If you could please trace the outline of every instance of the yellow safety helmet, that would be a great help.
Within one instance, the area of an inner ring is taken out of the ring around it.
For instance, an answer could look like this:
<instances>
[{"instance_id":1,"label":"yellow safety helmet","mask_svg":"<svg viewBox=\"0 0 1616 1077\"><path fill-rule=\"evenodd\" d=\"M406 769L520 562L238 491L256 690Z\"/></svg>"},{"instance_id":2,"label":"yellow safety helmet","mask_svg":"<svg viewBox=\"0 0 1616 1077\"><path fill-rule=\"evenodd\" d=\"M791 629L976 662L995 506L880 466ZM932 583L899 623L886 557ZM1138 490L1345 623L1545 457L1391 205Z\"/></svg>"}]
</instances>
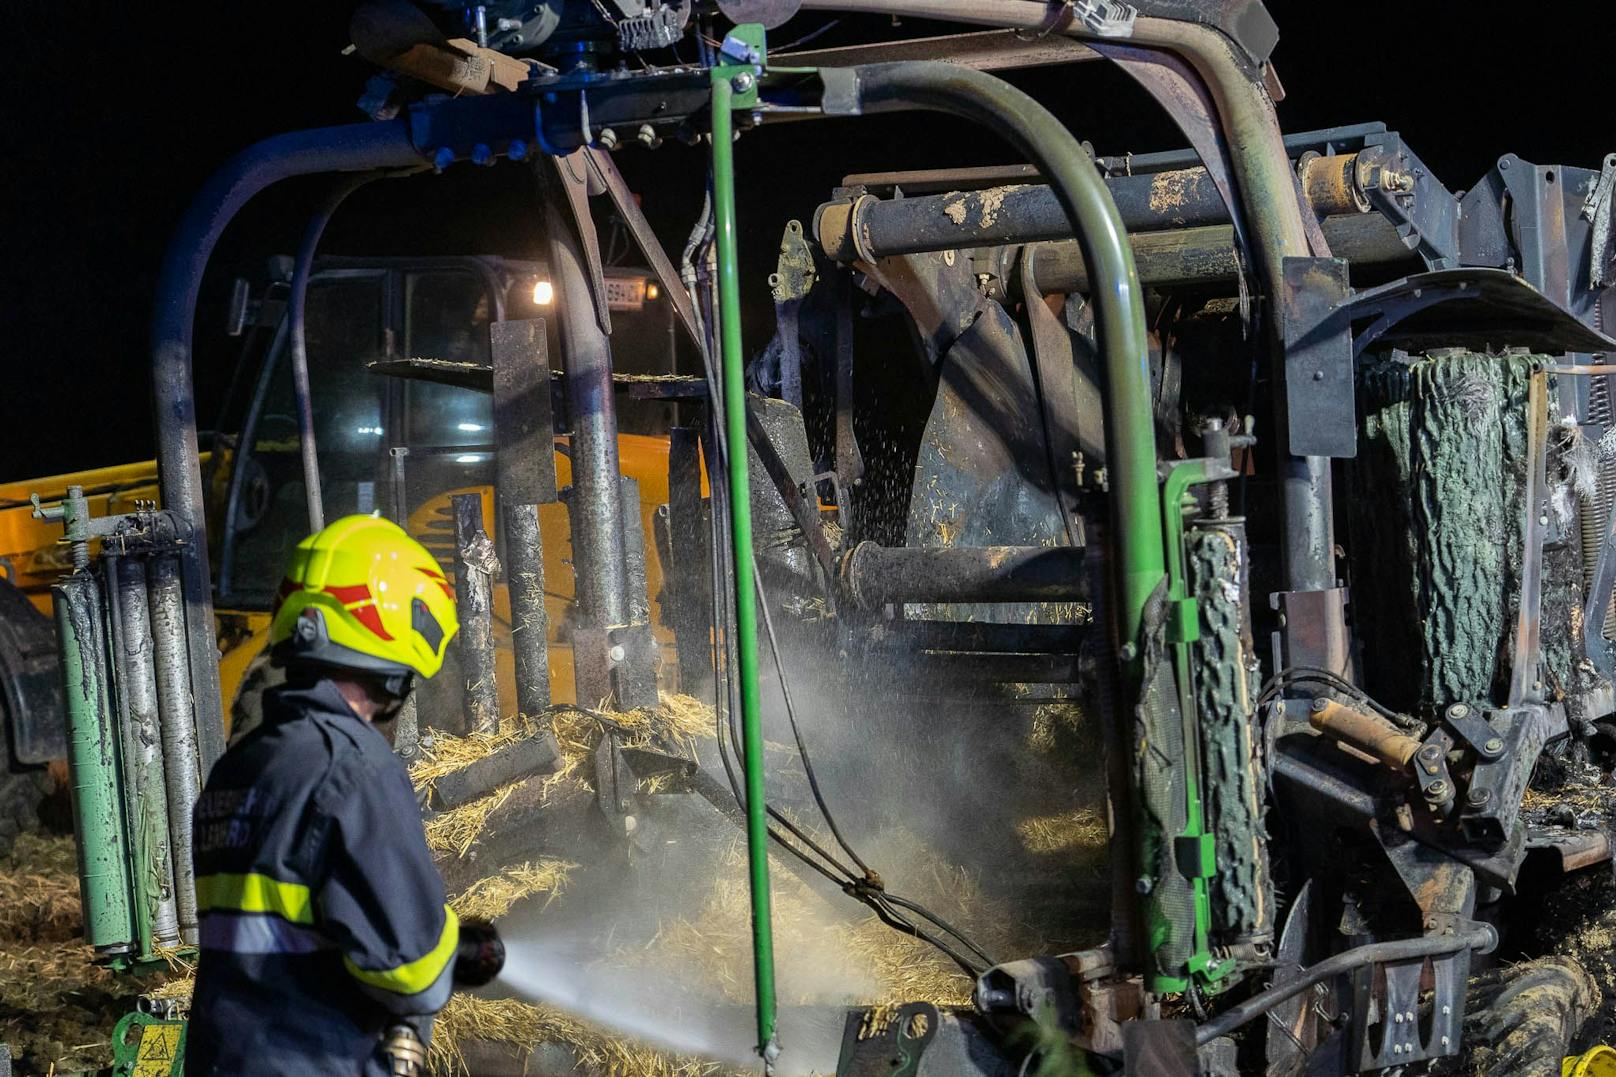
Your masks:
<instances>
[{"instance_id":1,"label":"yellow safety helmet","mask_svg":"<svg viewBox=\"0 0 1616 1077\"><path fill-rule=\"evenodd\" d=\"M339 519L299 543L282 582L273 616L270 640L280 657L381 675L398 692L413 672L429 679L440 670L447 647L459 628L452 589L435 558L398 526L377 516L354 515Z\"/></svg>"}]
</instances>

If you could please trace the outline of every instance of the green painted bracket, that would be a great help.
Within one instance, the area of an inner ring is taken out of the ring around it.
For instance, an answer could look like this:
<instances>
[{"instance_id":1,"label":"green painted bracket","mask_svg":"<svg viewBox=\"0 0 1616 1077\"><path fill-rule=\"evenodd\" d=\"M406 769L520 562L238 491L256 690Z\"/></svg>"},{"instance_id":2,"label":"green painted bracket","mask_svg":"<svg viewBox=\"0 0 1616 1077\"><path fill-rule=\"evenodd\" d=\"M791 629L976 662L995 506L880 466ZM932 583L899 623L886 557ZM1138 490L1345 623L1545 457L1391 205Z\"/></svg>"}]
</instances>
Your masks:
<instances>
[{"instance_id":1,"label":"green painted bracket","mask_svg":"<svg viewBox=\"0 0 1616 1077\"><path fill-rule=\"evenodd\" d=\"M1191 459L1167 465L1161 500L1166 542L1168 578L1168 641L1173 650L1183 732L1186 808L1186 825L1182 833L1174 836L1174 857L1180 874L1191 881L1194 906L1193 949L1186 971L1204 986L1212 987L1232 971L1234 962L1215 960L1210 947L1211 908L1207 881L1216 874L1215 839L1205 829L1198 717L1195 710L1190 645L1200 638L1198 606L1190 591L1184 551L1185 513L1197 504L1190 492L1193 486L1236 478L1237 474L1226 462L1210 459ZM1189 985L1189 977L1157 977L1152 985L1158 990L1185 990Z\"/></svg>"},{"instance_id":2,"label":"green painted bracket","mask_svg":"<svg viewBox=\"0 0 1616 1077\"><path fill-rule=\"evenodd\" d=\"M115 1077L179 1077L184 1074L187 1021L165 1019L139 1012L131 1012L117 1022L112 1036L113 1064L110 1072Z\"/></svg>"}]
</instances>

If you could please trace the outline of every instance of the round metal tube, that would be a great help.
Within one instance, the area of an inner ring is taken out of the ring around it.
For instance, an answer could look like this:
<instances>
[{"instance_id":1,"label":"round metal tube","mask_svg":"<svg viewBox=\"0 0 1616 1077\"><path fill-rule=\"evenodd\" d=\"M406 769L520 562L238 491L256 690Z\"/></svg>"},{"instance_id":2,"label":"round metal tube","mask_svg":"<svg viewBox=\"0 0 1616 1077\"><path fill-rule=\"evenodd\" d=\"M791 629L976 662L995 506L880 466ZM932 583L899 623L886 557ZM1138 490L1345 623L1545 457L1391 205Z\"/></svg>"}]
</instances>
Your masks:
<instances>
[{"instance_id":1,"label":"round metal tube","mask_svg":"<svg viewBox=\"0 0 1616 1077\"><path fill-rule=\"evenodd\" d=\"M579 243L554 197L546 200L549 264L556 295L571 427L570 447L572 490L568 508L572 526L577 600L587 626L599 629L629 622L617 427L609 342L596 317L593 292Z\"/></svg>"},{"instance_id":2,"label":"round metal tube","mask_svg":"<svg viewBox=\"0 0 1616 1077\"><path fill-rule=\"evenodd\" d=\"M1165 288L1234 283L1241 268L1235 252L1233 226L1224 225L1136 234L1129 236L1142 284ZM1327 217L1320 225L1335 255L1358 265L1389 265L1416 258L1388 220L1376 214ZM1041 294L1049 295L1089 291L1089 279L1080 248L1072 239L1037 244L1033 249L1035 281Z\"/></svg>"},{"instance_id":3,"label":"round metal tube","mask_svg":"<svg viewBox=\"0 0 1616 1077\"><path fill-rule=\"evenodd\" d=\"M482 496L477 493L455 495L452 499L455 521L455 599L461 628L456 638L463 680L464 729L468 733L494 733L498 728L500 716L493 636L492 581L497 569L494 548L483 527Z\"/></svg>"},{"instance_id":4,"label":"round metal tube","mask_svg":"<svg viewBox=\"0 0 1616 1077\"><path fill-rule=\"evenodd\" d=\"M125 741L130 750L126 771L130 777L128 810L136 836L137 899L145 902L151 913L151 938L154 945L177 946L181 941L173 873L173 861L169 830L169 808L148 599L148 581L144 563L139 558L121 557L114 561L119 625L116 659L120 673L118 686L127 707Z\"/></svg>"},{"instance_id":5,"label":"round metal tube","mask_svg":"<svg viewBox=\"0 0 1616 1077\"><path fill-rule=\"evenodd\" d=\"M1084 600L1088 594L1084 549L1075 547L1012 547L886 548L866 540L844 557L842 572L850 594L864 609L878 609L888 604L931 603L1067 602Z\"/></svg>"},{"instance_id":6,"label":"round metal tube","mask_svg":"<svg viewBox=\"0 0 1616 1077\"><path fill-rule=\"evenodd\" d=\"M287 177L324 172L407 167L424 163L411 142L406 119L382 123L365 123L290 133L266 139L246 149L214 174L192 202L167 246L159 276L152 339L158 468L164 504L185 525L187 543L183 557L183 579L187 602L187 640L203 765L210 766L224 750L223 712L219 679L192 370L194 314L203 275L217 240L242 205L262 189Z\"/></svg>"},{"instance_id":7,"label":"round metal tube","mask_svg":"<svg viewBox=\"0 0 1616 1077\"><path fill-rule=\"evenodd\" d=\"M1072 235L1072 226L1054 190L1045 184L996 187L986 190L890 199L860 198L849 212L817 215L820 243L827 254L840 260L872 260L887 256L1064 238ZM1228 209L1206 170L1197 168L1134 176L1115 176L1104 179L1129 233L1229 223Z\"/></svg>"},{"instance_id":8,"label":"round metal tube","mask_svg":"<svg viewBox=\"0 0 1616 1077\"><path fill-rule=\"evenodd\" d=\"M101 954L129 952L134 937L124 811L118 783L118 734L108 698L104 667L103 612L98 580L85 571L65 577L52 588L53 609L61 644L60 661L67 717L67 756L78 857L85 941Z\"/></svg>"},{"instance_id":9,"label":"round metal tube","mask_svg":"<svg viewBox=\"0 0 1616 1077\"><path fill-rule=\"evenodd\" d=\"M308 285L315 253L320 239L332 216L350 193L377 177L368 174L344 177L323 199L309 220L295 262L288 302L288 322L290 341L290 358L310 532L319 531L325 526L306 345L305 314Z\"/></svg>"},{"instance_id":10,"label":"round metal tube","mask_svg":"<svg viewBox=\"0 0 1616 1077\"><path fill-rule=\"evenodd\" d=\"M744 356L740 317L738 240L735 215L733 92L728 74L719 68L712 72L712 185L718 277L718 330L722 376L730 503L730 530L734 571L736 680L739 689L751 907L758 1049L769 1072L780 1048L776 1040L776 1002L764 750L758 680L757 614L754 585L751 501L745 411Z\"/></svg>"},{"instance_id":11,"label":"round metal tube","mask_svg":"<svg viewBox=\"0 0 1616 1077\"><path fill-rule=\"evenodd\" d=\"M547 712L551 701L551 687L548 654L548 619L544 601L544 569L538 507L529 503L505 506L506 575L511 611L511 637L515 667L517 708L520 714L536 720Z\"/></svg>"},{"instance_id":12,"label":"round metal tube","mask_svg":"<svg viewBox=\"0 0 1616 1077\"><path fill-rule=\"evenodd\" d=\"M149 600L158 707L161 728L176 904L182 938L188 943L196 943L198 920L195 895L192 830L192 811L201 790L195 722L186 657L184 606L178 557L164 554L151 560L149 571Z\"/></svg>"}]
</instances>

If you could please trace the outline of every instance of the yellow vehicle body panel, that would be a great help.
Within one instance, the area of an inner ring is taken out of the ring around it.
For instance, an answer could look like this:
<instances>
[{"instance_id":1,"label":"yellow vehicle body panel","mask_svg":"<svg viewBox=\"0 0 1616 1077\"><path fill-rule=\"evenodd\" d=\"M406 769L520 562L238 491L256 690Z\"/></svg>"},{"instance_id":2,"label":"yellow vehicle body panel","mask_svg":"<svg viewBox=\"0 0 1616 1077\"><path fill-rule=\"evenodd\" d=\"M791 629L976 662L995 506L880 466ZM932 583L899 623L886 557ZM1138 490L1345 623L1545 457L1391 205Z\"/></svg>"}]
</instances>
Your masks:
<instances>
[{"instance_id":1,"label":"yellow vehicle body panel","mask_svg":"<svg viewBox=\"0 0 1616 1077\"><path fill-rule=\"evenodd\" d=\"M28 480L0 484L0 569L46 616L51 613L50 586L70 568L67 548L61 541L61 524L34 519L29 495L37 493L46 504L63 499L69 486L83 486L94 516L132 511L136 502L158 500L156 461L145 461ZM553 699L557 702L600 703L576 700L570 639L575 594L567 507L557 503L540 506ZM618 445L623 473L639 482L639 516L645 534L647 583L654 631L663 647L672 649L672 635L661 623L658 600L664 576L653 538L655 512L668 498L668 441L662 438L622 434ZM250 664L268 644L269 612L221 609L216 610L222 694L227 703L235 699ZM513 654L510 645L510 612L508 594L502 583L494 589L496 661L503 714L515 714ZM494 520L493 489L485 486L443 491L413 513L407 529L416 536L428 535L455 493L480 492L484 502L484 519L491 527ZM560 451L556 453L557 485L571 484L570 459ZM215 484L214 505L224 494Z\"/></svg>"},{"instance_id":2,"label":"yellow vehicle body panel","mask_svg":"<svg viewBox=\"0 0 1616 1077\"><path fill-rule=\"evenodd\" d=\"M61 524L33 518L30 498L37 493L45 504L63 500L69 486L83 486L94 516L132 511L135 502L158 498L156 461L146 461L0 484L0 563L9 581L22 590L43 613L51 613L50 586L70 568L68 550L61 541Z\"/></svg>"}]
</instances>

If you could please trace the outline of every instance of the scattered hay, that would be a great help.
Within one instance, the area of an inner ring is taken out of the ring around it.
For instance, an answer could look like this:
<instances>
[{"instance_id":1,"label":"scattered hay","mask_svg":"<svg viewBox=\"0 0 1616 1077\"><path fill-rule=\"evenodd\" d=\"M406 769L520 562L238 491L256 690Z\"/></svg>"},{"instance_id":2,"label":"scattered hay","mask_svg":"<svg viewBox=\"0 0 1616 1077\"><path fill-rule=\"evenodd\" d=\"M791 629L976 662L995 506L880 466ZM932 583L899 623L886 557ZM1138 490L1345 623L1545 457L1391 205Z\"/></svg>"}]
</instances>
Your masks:
<instances>
[{"instance_id":1,"label":"scattered hay","mask_svg":"<svg viewBox=\"0 0 1616 1077\"><path fill-rule=\"evenodd\" d=\"M0 940L69 939L77 936L81 919L75 853L71 838L49 838L34 831L18 836L10 861L12 866L0 872L4 880L5 901L0 904Z\"/></svg>"},{"instance_id":2,"label":"scattered hay","mask_svg":"<svg viewBox=\"0 0 1616 1077\"><path fill-rule=\"evenodd\" d=\"M177 976L145 992L146 996L154 999L178 1002L183 1008L188 1009L194 992L195 982L195 973L194 968L183 975Z\"/></svg>"},{"instance_id":3,"label":"scattered hay","mask_svg":"<svg viewBox=\"0 0 1616 1077\"><path fill-rule=\"evenodd\" d=\"M847 1005L927 1001L942 1005L968 1004L974 982L931 944L891 928L850 901L832 906L781 867L772 854L774 877L772 896L778 996L787 1005ZM732 1005L751 1006L753 999L753 953L749 928L751 910L744 844L737 841L725 852L703 906L691 916L664 920L648 943L615 950L601 960L609 967L656 975ZM981 922L983 910L975 876L960 868L936 865L913 880L916 889L905 896L918 897L946 919L992 946L995 927Z\"/></svg>"},{"instance_id":4,"label":"scattered hay","mask_svg":"<svg viewBox=\"0 0 1616 1077\"><path fill-rule=\"evenodd\" d=\"M430 746L423 742L420 759L409 767L411 780L418 790L430 786L436 779L461 769L502 749L534 735L538 730L537 724L525 716L502 720L494 733L474 732L462 738L436 731L432 736Z\"/></svg>"},{"instance_id":5,"label":"scattered hay","mask_svg":"<svg viewBox=\"0 0 1616 1077\"><path fill-rule=\"evenodd\" d=\"M659 709L622 712L560 706L548 713L562 756L560 769L539 778L541 802L547 802L554 792L568 783L591 789L591 755L608 733L617 737L620 747L671 750L693 758L695 739L713 734L713 708L687 695L663 693ZM409 773L417 791L429 788L435 781L539 732L537 721L521 715L503 720L495 733L475 733L462 737L437 732ZM484 797L425 820L427 843L433 854L464 857L485 828L489 818L527 778L518 778ZM671 778L656 775L641 783L641 792L654 793L666 787Z\"/></svg>"},{"instance_id":6,"label":"scattered hay","mask_svg":"<svg viewBox=\"0 0 1616 1077\"><path fill-rule=\"evenodd\" d=\"M548 894L547 902L559 895L575 865L558 859L547 858L503 870L499 874L478 880L456 897L451 898L449 904L462 919L495 920L503 916L518 902L540 893Z\"/></svg>"},{"instance_id":7,"label":"scattered hay","mask_svg":"<svg viewBox=\"0 0 1616 1077\"><path fill-rule=\"evenodd\" d=\"M514 781L501 787L491 794L454 809L428 818L424 824L427 845L434 854L463 857L482 832L491 813L505 802L521 781Z\"/></svg>"},{"instance_id":8,"label":"scattered hay","mask_svg":"<svg viewBox=\"0 0 1616 1077\"><path fill-rule=\"evenodd\" d=\"M0 905L0 1041L9 1044L19 1073L96 1071L111 1064L110 1034L117 1017L133 1008L141 985L135 978L118 975L92 961L92 952L80 937L81 918L74 844L70 837L30 832L18 836L10 856L0 858L0 891L6 898Z\"/></svg>"},{"instance_id":9,"label":"scattered hay","mask_svg":"<svg viewBox=\"0 0 1616 1077\"><path fill-rule=\"evenodd\" d=\"M1108 827L1102 815L1093 809L1081 808L1073 811L1056 815L1030 817L1023 820L1016 827L1018 837L1026 850L1034 854L1049 854L1081 848L1103 847L1108 841Z\"/></svg>"},{"instance_id":10,"label":"scattered hay","mask_svg":"<svg viewBox=\"0 0 1616 1077\"><path fill-rule=\"evenodd\" d=\"M429 1053L430 1070L442 1074L470 1074L464 1050L473 1042L496 1044L509 1050L515 1058L524 1059L542 1044L556 1044L569 1048L576 1060L576 1071L607 1077L714 1077L722 1072L720 1065L698 1059L671 1055L609 1034L554 1008L508 999L495 1000L455 994L437 1017Z\"/></svg>"},{"instance_id":11,"label":"scattered hay","mask_svg":"<svg viewBox=\"0 0 1616 1077\"><path fill-rule=\"evenodd\" d=\"M1052 702L1037 706L1034 710L1030 727L1026 739L1027 747L1034 752L1047 755L1057 751L1061 732L1077 733L1082 729L1083 713L1075 702Z\"/></svg>"}]
</instances>

